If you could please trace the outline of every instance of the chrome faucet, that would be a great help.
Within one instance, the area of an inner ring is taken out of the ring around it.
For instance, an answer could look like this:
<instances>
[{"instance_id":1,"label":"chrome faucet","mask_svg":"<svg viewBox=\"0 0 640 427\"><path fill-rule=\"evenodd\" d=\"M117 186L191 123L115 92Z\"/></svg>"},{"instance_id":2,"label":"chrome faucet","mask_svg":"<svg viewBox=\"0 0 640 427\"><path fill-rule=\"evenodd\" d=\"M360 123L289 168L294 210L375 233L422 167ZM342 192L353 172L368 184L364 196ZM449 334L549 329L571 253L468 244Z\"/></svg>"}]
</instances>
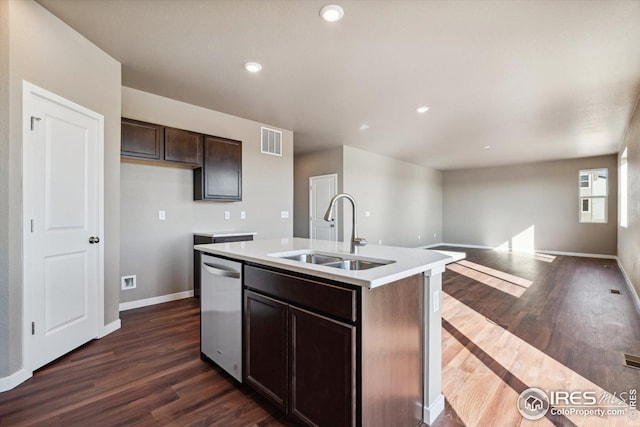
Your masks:
<instances>
[{"instance_id":1,"label":"chrome faucet","mask_svg":"<svg viewBox=\"0 0 640 427\"><path fill-rule=\"evenodd\" d=\"M341 198L346 198L351 202L352 206L352 231L350 251L353 254L358 254L358 246L364 246L368 243L366 239L357 237L357 224L356 226L357 209L355 199L350 195L345 193L341 193L334 196L331 201L329 206L324 216L325 221L329 222L334 220L333 213L333 209L336 202Z\"/></svg>"}]
</instances>

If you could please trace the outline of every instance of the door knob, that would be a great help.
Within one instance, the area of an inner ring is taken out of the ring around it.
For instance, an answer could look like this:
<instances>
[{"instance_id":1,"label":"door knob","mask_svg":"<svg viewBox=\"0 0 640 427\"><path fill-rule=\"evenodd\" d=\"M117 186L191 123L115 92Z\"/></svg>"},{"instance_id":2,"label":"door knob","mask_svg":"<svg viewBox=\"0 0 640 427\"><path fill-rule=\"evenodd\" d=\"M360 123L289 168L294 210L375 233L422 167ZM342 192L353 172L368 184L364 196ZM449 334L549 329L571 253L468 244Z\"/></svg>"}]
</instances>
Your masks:
<instances>
[{"instance_id":1,"label":"door knob","mask_svg":"<svg viewBox=\"0 0 640 427\"><path fill-rule=\"evenodd\" d=\"M100 238L98 237L91 236L89 239L89 243L92 244L98 243L100 242Z\"/></svg>"}]
</instances>

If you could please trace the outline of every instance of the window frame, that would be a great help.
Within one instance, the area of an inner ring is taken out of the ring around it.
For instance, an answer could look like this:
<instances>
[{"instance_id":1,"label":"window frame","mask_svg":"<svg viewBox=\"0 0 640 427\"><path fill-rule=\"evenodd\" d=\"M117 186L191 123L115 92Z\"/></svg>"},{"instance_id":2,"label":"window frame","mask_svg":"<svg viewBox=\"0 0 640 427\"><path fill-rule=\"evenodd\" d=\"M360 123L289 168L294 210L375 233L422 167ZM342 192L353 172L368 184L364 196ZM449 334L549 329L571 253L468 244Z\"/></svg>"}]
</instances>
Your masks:
<instances>
[{"instance_id":1,"label":"window frame","mask_svg":"<svg viewBox=\"0 0 640 427\"><path fill-rule=\"evenodd\" d=\"M580 224L608 224L609 183L610 176L609 172L609 168L603 167L602 168L582 169L578 171L578 200L579 204L578 215L578 220ZM606 180L605 195L593 196L594 195L585 196L581 195L581 190L591 188L592 186L592 180L591 176L594 172L606 170ZM582 213L592 212L593 200L595 199L604 199L604 221L582 221ZM586 181L582 181L582 176L588 174L589 174L589 187L582 187L581 184ZM589 199L589 211L582 211L583 206L582 199Z\"/></svg>"}]
</instances>

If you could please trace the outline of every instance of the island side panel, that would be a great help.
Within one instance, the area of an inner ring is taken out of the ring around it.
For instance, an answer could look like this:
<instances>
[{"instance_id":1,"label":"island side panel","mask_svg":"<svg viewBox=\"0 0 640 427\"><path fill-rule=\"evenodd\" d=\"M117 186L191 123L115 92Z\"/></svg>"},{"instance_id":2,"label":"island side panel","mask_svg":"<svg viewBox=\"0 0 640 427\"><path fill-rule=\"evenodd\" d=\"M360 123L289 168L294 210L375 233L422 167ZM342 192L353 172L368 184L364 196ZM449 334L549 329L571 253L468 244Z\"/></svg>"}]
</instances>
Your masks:
<instances>
[{"instance_id":1,"label":"island side panel","mask_svg":"<svg viewBox=\"0 0 640 427\"><path fill-rule=\"evenodd\" d=\"M412 427L420 425L422 421L423 387L423 276L420 274L372 289L362 289L362 350L361 354L362 380L362 425L369 427L383 427L387 426Z\"/></svg>"}]
</instances>

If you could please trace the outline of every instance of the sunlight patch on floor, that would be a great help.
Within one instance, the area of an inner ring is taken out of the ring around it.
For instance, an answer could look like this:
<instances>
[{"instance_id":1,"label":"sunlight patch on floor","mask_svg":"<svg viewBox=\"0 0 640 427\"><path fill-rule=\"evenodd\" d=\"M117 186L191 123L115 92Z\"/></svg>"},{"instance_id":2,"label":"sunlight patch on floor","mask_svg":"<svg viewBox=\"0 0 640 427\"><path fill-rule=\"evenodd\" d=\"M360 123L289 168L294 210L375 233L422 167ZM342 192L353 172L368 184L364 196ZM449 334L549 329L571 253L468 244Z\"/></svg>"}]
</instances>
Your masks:
<instances>
[{"instance_id":1,"label":"sunlight patch on floor","mask_svg":"<svg viewBox=\"0 0 640 427\"><path fill-rule=\"evenodd\" d=\"M518 298L527 290L527 288L485 273L461 264L461 262L457 263L454 263L447 265L446 269L470 278L476 281Z\"/></svg>"},{"instance_id":2,"label":"sunlight patch on floor","mask_svg":"<svg viewBox=\"0 0 640 427\"><path fill-rule=\"evenodd\" d=\"M503 369L515 377L512 381L523 383L527 387L536 387L549 391L593 391L600 398L606 391L503 328L488 321L484 316L444 292L442 296L442 319L480 349L474 352L485 355L485 359L493 359L494 369ZM443 326L443 391L455 411L467 425L523 425L512 421L520 416L516 406L518 393L500 379L496 373L473 354L474 347L465 347ZM578 426L629 426L638 421L630 419L629 415L605 417L573 415L565 416ZM620 400L615 399L615 404L620 404L619 408L626 408ZM538 421L534 425L546 425Z\"/></svg>"}]
</instances>

